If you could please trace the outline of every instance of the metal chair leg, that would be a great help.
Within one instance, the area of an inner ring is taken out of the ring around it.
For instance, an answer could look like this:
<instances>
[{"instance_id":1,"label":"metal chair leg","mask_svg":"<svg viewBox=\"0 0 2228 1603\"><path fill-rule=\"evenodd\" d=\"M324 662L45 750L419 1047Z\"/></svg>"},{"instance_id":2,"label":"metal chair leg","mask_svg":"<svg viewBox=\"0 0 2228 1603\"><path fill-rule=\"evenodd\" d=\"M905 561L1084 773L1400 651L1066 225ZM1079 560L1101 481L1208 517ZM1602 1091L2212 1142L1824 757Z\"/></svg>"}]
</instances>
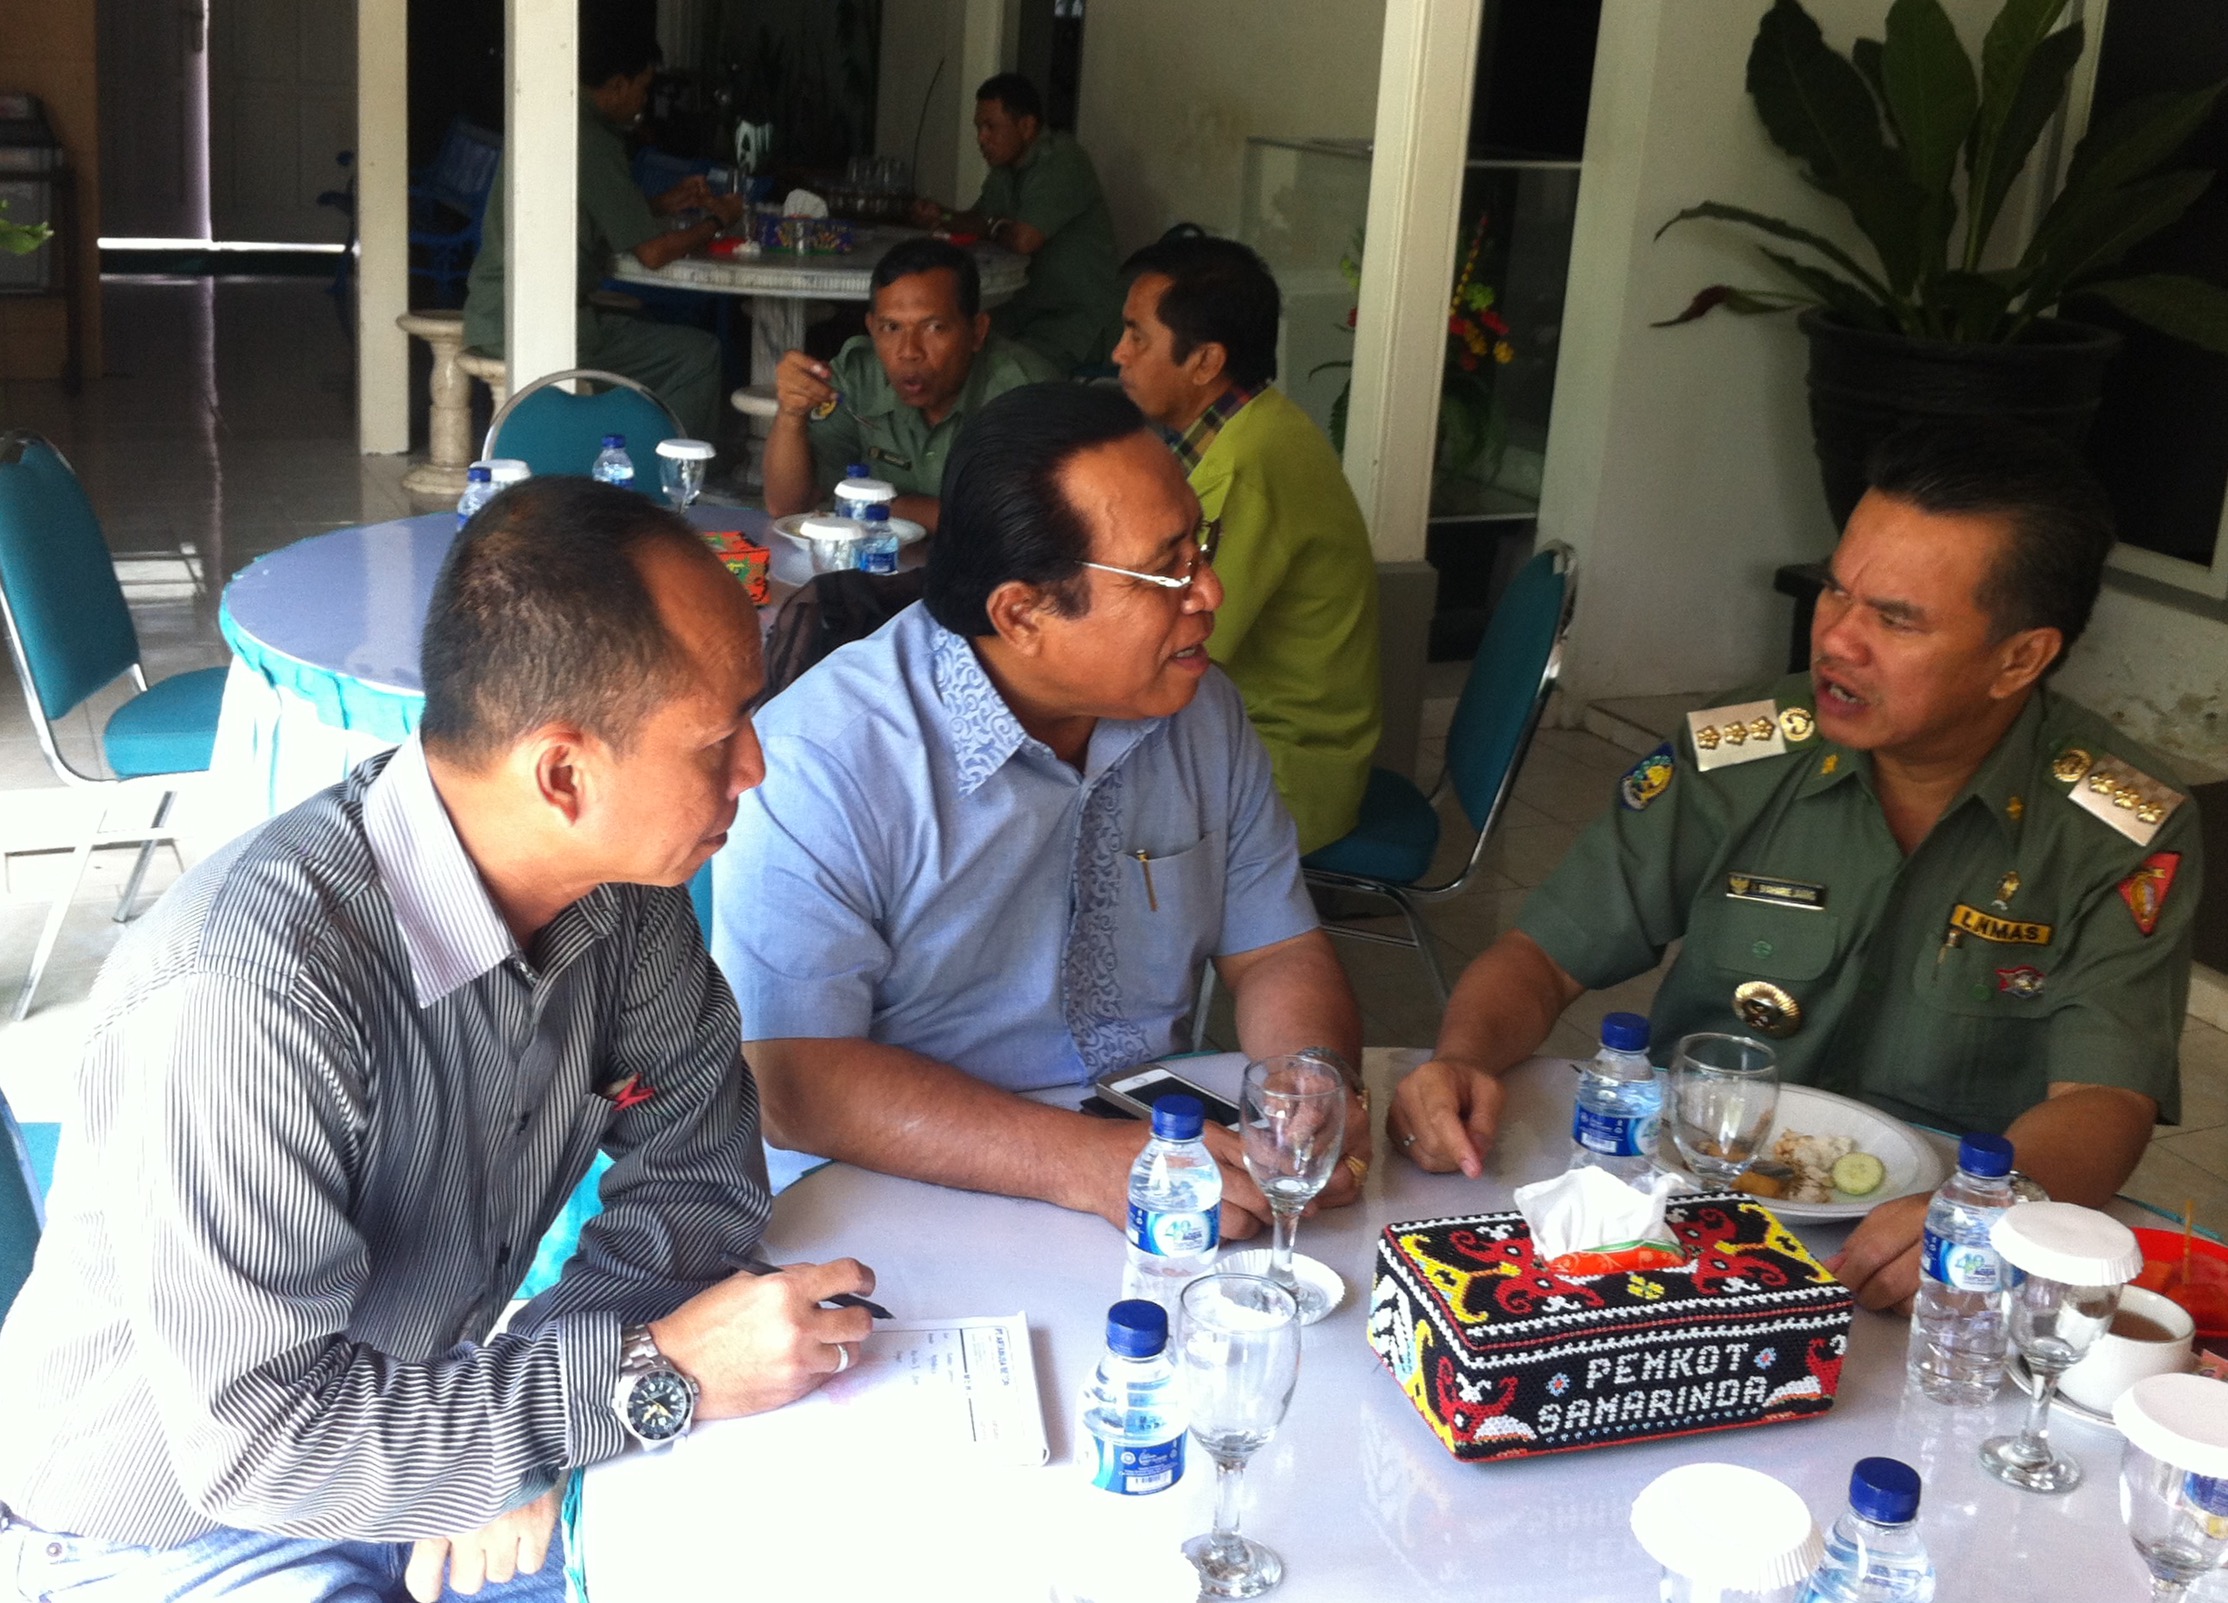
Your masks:
<instances>
[{"instance_id":1,"label":"metal chair leg","mask_svg":"<svg viewBox=\"0 0 2228 1603\"><path fill-rule=\"evenodd\" d=\"M1442 1011L1449 1002L1450 992L1436 948L1433 934L1423 920L1421 910L1405 895L1394 892L1391 898L1400 908L1409 926L1413 941L1433 983Z\"/></svg>"},{"instance_id":2,"label":"metal chair leg","mask_svg":"<svg viewBox=\"0 0 2228 1603\"><path fill-rule=\"evenodd\" d=\"M29 972L13 1013L15 1022L23 1021L30 1012L35 991L57 940L63 920L73 902L93 850L93 835L89 833L73 851L72 867L67 886L52 905L33 956Z\"/></svg>"},{"instance_id":3,"label":"metal chair leg","mask_svg":"<svg viewBox=\"0 0 2228 1603\"><path fill-rule=\"evenodd\" d=\"M121 924L130 920L132 906L141 887L152 856L160 841L158 836L150 836L141 846L132 871L122 892L112 921ZM166 791L159 801L150 828L157 831L162 828L176 793Z\"/></svg>"}]
</instances>

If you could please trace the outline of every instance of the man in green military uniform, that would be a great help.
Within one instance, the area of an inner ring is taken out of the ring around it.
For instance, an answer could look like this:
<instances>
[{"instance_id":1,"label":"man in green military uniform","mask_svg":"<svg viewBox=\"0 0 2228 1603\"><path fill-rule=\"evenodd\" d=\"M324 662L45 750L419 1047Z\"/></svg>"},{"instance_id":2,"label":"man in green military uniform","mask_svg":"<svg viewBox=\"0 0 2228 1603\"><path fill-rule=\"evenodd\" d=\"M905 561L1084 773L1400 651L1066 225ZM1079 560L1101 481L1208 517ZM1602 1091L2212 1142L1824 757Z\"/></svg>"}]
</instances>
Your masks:
<instances>
[{"instance_id":1,"label":"man in green military uniform","mask_svg":"<svg viewBox=\"0 0 2228 1603\"><path fill-rule=\"evenodd\" d=\"M1208 651L1240 689L1249 718L1269 750L1280 794L1294 818L1303 855L1334 842L1355 828L1382 724L1377 572L1365 522L1330 441L1301 408L1273 386L1280 315L1279 287L1258 254L1234 240L1185 238L1148 245L1125 265L1135 275L1125 303L1123 336L1114 353L1124 391L1169 437L1207 518L1222 528L1214 565L1224 591Z\"/></svg>"},{"instance_id":2,"label":"man in green military uniform","mask_svg":"<svg viewBox=\"0 0 2228 1603\"><path fill-rule=\"evenodd\" d=\"M589 296L604 281L613 255L630 251L646 268L659 268L704 245L741 214L736 197L711 195L702 177L693 177L654 199L644 196L633 181L621 132L641 117L659 58L654 9L628 0L593 0L581 8L579 54L582 89L578 138L576 364L615 372L644 384L670 406L689 435L711 439L721 407L721 351L716 337L704 330L664 324L638 314L590 305ZM482 241L468 280L463 331L467 347L500 356L505 346L505 206L508 154L498 164L483 224ZM691 209L711 214L688 228L669 230L661 219Z\"/></svg>"},{"instance_id":3,"label":"man in green military uniform","mask_svg":"<svg viewBox=\"0 0 2228 1603\"><path fill-rule=\"evenodd\" d=\"M974 122L979 151L990 169L974 208L954 214L932 201L920 201L914 213L919 226L979 233L1031 259L1024 289L993 313L996 330L1031 347L1065 373L1103 360L1117 334L1121 292L1117 276L1113 224L1090 158L1071 134L1045 127L1041 97L1028 79L1016 73L1001 73L979 87Z\"/></svg>"},{"instance_id":4,"label":"man in green military uniform","mask_svg":"<svg viewBox=\"0 0 2228 1603\"><path fill-rule=\"evenodd\" d=\"M1656 1057L1690 1030L1728 1030L1770 1038L1786 1081L1831 1089L1943 1130L2005 1132L2023 1170L2061 1199L2101 1206L2134 1170L2157 1120L2178 1120L2177 1046L2189 981L2191 920L2202 874L2197 813L2155 757L2042 682L2085 626L2112 538L2108 506L2084 468L2048 435L2006 424L1921 426L1896 435L1873 455L1869 491L1849 520L1813 625L1811 672L1691 716L1686 731L1627 773L1615 804L1527 904L1516 926L1471 965L1449 1006L1436 1057L1400 1088L1387 1127L1395 1144L1426 1169L1477 1172L1501 1103L1497 1074L1531 1054L1575 996L1647 972L1674 939L1685 942L1652 1007ZM1924 1195L1875 1207L1834 1266L1869 1307L1903 1305L1916 1287Z\"/></svg>"},{"instance_id":5,"label":"man in green military uniform","mask_svg":"<svg viewBox=\"0 0 2228 1603\"><path fill-rule=\"evenodd\" d=\"M787 352L776 370L777 415L764 458L765 504L770 514L783 517L819 506L850 465L861 464L899 492L891 512L936 530L945 458L969 417L987 401L1012 389L1062 376L1032 350L992 332L990 318L981 310L979 272L971 254L945 241L917 238L894 247L880 259L871 278L867 336L849 339L830 365L799 351Z\"/></svg>"}]
</instances>

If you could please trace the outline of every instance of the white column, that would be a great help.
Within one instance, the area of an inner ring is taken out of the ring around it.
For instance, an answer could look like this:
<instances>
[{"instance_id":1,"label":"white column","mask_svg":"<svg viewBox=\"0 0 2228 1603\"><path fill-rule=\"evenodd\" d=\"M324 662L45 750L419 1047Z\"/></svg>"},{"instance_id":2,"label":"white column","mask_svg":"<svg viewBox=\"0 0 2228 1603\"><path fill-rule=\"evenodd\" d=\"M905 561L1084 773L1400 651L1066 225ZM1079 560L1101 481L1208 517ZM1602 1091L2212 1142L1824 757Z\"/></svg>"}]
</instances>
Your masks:
<instances>
[{"instance_id":1,"label":"white column","mask_svg":"<svg viewBox=\"0 0 2228 1603\"><path fill-rule=\"evenodd\" d=\"M357 265L357 338L359 445L364 454L402 453L409 447L409 340L394 320L408 310L407 0L358 0L357 55L356 207L359 254Z\"/></svg>"},{"instance_id":2,"label":"white column","mask_svg":"<svg viewBox=\"0 0 2228 1603\"><path fill-rule=\"evenodd\" d=\"M976 145L973 126L976 87L1008 66L1007 7L1003 0L964 0L961 46L957 67L958 134L954 166L956 191L952 203L964 209L979 195L987 170Z\"/></svg>"},{"instance_id":3,"label":"white column","mask_svg":"<svg viewBox=\"0 0 2228 1603\"><path fill-rule=\"evenodd\" d=\"M1452 282L1482 0L1386 0L1369 204L1344 461L1381 561L1420 560L1424 555L1449 294Z\"/></svg>"},{"instance_id":4,"label":"white column","mask_svg":"<svg viewBox=\"0 0 2228 1603\"><path fill-rule=\"evenodd\" d=\"M575 366L579 85L577 81L577 0L506 0L506 48L509 67L505 143L506 352L512 393L542 375Z\"/></svg>"}]
</instances>

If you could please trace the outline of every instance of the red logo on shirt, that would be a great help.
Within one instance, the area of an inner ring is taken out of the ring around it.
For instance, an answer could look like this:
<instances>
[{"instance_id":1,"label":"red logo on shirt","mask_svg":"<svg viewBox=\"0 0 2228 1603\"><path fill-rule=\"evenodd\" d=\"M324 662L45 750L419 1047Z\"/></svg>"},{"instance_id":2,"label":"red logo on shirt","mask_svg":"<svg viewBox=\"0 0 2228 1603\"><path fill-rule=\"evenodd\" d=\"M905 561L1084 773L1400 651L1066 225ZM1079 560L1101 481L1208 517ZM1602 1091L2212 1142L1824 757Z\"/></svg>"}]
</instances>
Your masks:
<instances>
[{"instance_id":1,"label":"red logo on shirt","mask_svg":"<svg viewBox=\"0 0 2228 1603\"><path fill-rule=\"evenodd\" d=\"M2119 894L2128 907L2139 932L2146 937L2153 933L2160 919L2181 858L2179 852L2160 852L2152 855L2133 873L2118 886Z\"/></svg>"},{"instance_id":2,"label":"red logo on shirt","mask_svg":"<svg viewBox=\"0 0 2228 1603\"><path fill-rule=\"evenodd\" d=\"M621 1080L617 1081L598 1094L614 1103L617 1110L623 1112L649 1100L654 1094L654 1088L643 1081L639 1074L631 1074Z\"/></svg>"}]
</instances>

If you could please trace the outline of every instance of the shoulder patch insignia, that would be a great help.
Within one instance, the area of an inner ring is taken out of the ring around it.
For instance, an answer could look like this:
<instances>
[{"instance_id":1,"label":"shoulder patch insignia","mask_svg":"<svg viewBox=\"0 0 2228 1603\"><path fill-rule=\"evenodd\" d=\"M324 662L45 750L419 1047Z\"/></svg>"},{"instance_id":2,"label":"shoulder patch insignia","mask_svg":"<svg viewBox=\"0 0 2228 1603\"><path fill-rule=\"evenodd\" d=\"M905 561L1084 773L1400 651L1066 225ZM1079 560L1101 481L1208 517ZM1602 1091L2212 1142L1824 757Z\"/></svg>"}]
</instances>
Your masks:
<instances>
[{"instance_id":1,"label":"shoulder patch insignia","mask_svg":"<svg viewBox=\"0 0 2228 1603\"><path fill-rule=\"evenodd\" d=\"M1688 719L1698 769L1705 772L1762 758L1784 755L1787 748L1776 700L1766 699L1690 713Z\"/></svg>"},{"instance_id":2,"label":"shoulder patch insignia","mask_svg":"<svg viewBox=\"0 0 2228 1603\"><path fill-rule=\"evenodd\" d=\"M1621 805L1627 810L1641 811L1670 787L1675 771L1673 746L1666 742L1640 760L1620 781L1618 794Z\"/></svg>"},{"instance_id":3,"label":"shoulder patch insignia","mask_svg":"<svg viewBox=\"0 0 2228 1603\"><path fill-rule=\"evenodd\" d=\"M2148 846L2166 820L2188 799L2180 792L2113 756L2100 754L2082 768L2067 794L2069 799L2140 846ZM2064 783L2071 751L2060 758L2053 772Z\"/></svg>"},{"instance_id":4,"label":"shoulder patch insignia","mask_svg":"<svg viewBox=\"0 0 2228 1603\"><path fill-rule=\"evenodd\" d=\"M2118 893L2129 909L2136 927L2146 938L2154 932L2160 919L2182 855L2174 851L2152 854L2138 869L2119 884Z\"/></svg>"}]
</instances>

